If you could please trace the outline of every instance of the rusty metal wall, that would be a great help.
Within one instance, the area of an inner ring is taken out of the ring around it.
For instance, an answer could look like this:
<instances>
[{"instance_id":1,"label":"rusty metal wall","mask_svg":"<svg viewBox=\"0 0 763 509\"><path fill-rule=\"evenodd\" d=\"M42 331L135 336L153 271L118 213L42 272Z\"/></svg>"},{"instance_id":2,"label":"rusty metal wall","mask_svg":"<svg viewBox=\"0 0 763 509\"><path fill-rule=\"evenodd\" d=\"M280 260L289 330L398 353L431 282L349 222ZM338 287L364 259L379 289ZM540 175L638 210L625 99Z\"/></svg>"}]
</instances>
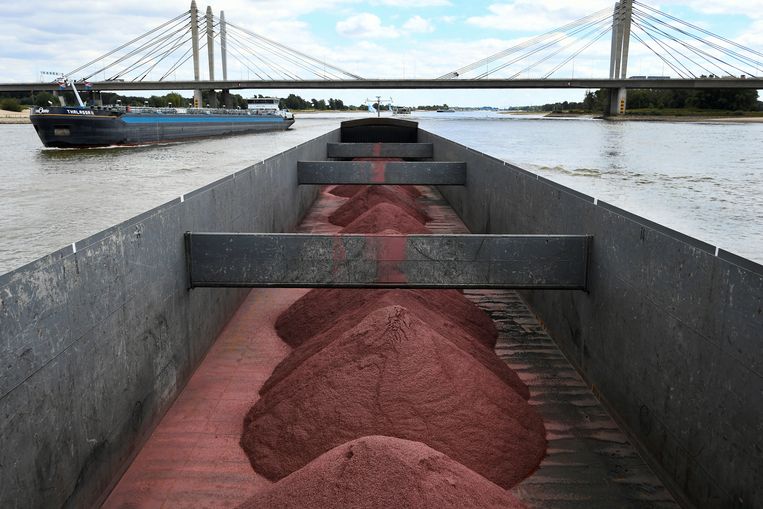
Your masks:
<instances>
[{"instance_id":1,"label":"rusty metal wall","mask_svg":"<svg viewBox=\"0 0 763 509\"><path fill-rule=\"evenodd\" d=\"M593 234L588 292L528 291L522 294L570 360L625 429L666 483L687 506L712 507L763 507L763 327L763 267L548 180L422 130L418 141L434 143L434 160L467 162L467 186L438 188L473 233L552 234Z\"/></svg>"},{"instance_id":2,"label":"rusty metal wall","mask_svg":"<svg viewBox=\"0 0 763 509\"><path fill-rule=\"evenodd\" d=\"M239 289L188 289L183 235L187 231L257 232L287 232L297 224L318 193L316 186L297 186L297 161L325 159L327 142L339 142L338 129L236 173L65 248L0 277L0 501L0 507L94 507L104 498L187 380L247 292Z\"/></svg>"}]
</instances>

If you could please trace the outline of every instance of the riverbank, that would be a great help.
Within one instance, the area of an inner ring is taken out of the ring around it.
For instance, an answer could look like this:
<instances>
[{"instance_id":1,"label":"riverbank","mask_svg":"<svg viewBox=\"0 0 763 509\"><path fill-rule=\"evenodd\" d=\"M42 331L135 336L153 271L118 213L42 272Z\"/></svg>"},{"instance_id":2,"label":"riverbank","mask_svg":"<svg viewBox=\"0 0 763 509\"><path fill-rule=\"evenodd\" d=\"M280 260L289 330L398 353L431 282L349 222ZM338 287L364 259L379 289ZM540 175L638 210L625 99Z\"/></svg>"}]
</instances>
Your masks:
<instances>
[{"instance_id":1,"label":"riverbank","mask_svg":"<svg viewBox=\"0 0 763 509\"><path fill-rule=\"evenodd\" d=\"M607 120L620 122L624 121L628 122L632 121L665 122L706 123L706 122L719 123L763 123L763 116L729 116L695 115L626 115L622 116L614 116L606 117Z\"/></svg>"},{"instance_id":2,"label":"riverbank","mask_svg":"<svg viewBox=\"0 0 763 509\"><path fill-rule=\"evenodd\" d=\"M603 119L618 122L667 122L704 123L708 122L717 123L763 123L763 114L758 114L758 112L747 112L742 115L734 114L730 112L688 113L683 114L679 113L652 114L632 113L627 113L621 116L605 116L600 114L569 112L549 112L542 116L546 118L570 118L593 119Z\"/></svg>"},{"instance_id":3,"label":"riverbank","mask_svg":"<svg viewBox=\"0 0 763 509\"><path fill-rule=\"evenodd\" d=\"M0 124L29 124L30 120L29 116L31 111L27 109L20 112L16 112L5 110L0 110Z\"/></svg>"}]
</instances>

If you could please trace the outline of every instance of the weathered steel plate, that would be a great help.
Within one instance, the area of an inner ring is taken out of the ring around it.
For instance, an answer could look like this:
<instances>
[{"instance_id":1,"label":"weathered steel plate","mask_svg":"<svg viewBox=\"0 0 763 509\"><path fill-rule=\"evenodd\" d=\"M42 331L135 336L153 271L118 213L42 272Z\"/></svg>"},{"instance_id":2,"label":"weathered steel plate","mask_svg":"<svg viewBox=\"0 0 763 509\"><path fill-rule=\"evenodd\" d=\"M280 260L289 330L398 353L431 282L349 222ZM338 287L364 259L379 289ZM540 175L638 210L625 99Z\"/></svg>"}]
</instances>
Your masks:
<instances>
[{"instance_id":1,"label":"weathered steel plate","mask_svg":"<svg viewBox=\"0 0 763 509\"><path fill-rule=\"evenodd\" d=\"M298 184L303 185L353 184L397 184L420 185L466 185L466 164L462 162L432 162L428 161L416 162L386 161L298 161Z\"/></svg>"},{"instance_id":2,"label":"weathered steel plate","mask_svg":"<svg viewBox=\"0 0 763 509\"><path fill-rule=\"evenodd\" d=\"M191 287L347 287L454 288L513 288L586 289L588 249L591 237L582 235L345 235L186 233L186 243Z\"/></svg>"},{"instance_id":3,"label":"weathered steel plate","mask_svg":"<svg viewBox=\"0 0 763 509\"><path fill-rule=\"evenodd\" d=\"M421 159L433 158L433 145L430 143L327 143L327 157L332 158L380 157L391 157Z\"/></svg>"}]
</instances>

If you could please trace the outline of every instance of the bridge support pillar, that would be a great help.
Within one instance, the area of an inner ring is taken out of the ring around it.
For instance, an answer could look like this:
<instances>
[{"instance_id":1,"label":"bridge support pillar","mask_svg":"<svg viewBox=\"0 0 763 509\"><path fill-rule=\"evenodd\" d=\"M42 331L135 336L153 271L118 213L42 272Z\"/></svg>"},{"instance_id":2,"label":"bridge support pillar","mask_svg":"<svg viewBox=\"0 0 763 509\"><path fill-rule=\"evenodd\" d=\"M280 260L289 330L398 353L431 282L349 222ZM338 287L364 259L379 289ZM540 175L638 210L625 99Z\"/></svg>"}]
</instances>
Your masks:
<instances>
[{"instance_id":1,"label":"bridge support pillar","mask_svg":"<svg viewBox=\"0 0 763 509\"><path fill-rule=\"evenodd\" d=\"M225 19L225 15L224 11L220 11L219 26L220 42L221 50L221 59L223 79L226 82L228 78L227 71L227 29Z\"/></svg>"},{"instance_id":2,"label":"bridge support pillar","mask_svg":"<svg viewBox=\"0 0 763 509\"><path fill-rule=\"evenodd\" d=\"M621 115L625 114L626 109L627 97L627 88L619 88L617 89L609 89L610 95L610 102L608 114L611 115Z\"/></svg>"},{"instance_id":3,"label":"bridge support pillar","mask_svg":"<svg viewBox=\"0 0 763 509\"><path fill-rule=\"evenodd\" d=\"M207 6L206 15L206 24L207 46L209 74L209 81L215 81L214 52L214 22L212 10L210 6Z\"/></svg>"}]
</instances>

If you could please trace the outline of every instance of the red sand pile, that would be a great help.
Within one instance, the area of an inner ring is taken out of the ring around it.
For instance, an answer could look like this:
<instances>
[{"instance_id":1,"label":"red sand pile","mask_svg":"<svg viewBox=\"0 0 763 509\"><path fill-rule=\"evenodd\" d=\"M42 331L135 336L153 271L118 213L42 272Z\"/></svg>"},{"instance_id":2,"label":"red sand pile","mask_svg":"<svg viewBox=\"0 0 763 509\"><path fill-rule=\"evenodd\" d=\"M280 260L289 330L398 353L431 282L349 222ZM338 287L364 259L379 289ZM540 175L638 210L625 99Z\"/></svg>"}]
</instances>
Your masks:
<instances>
[{"instance_id":1,"label":"red sand pile","mask_svg":"<svg viewBox=\"0 0 763 509\"><path fill-rule=\"evenodd\" d=\"M279 482L241 507L247 509L257 507L304 508L434 508L523 507L504 490L532 474L546 452L545 428L535 409L526 402L530 393L522 381L493 351L498 333L490 317L456 290L415 290L312 289L277 318L276 331L294 350L277 367L260 391L261 397L246 415L241 444L256 472ZM429 217L415 199L421 194L414 186L343 185L330 188L330 194L350 198L327 219L344 228L341 233L384 233L426 234Z\"/></svg>"},{"instance_id":2,"label":"red sand pile","mask_svg":"<svg viewBox=\"0 0 763 509\"><path fill-rule=\"evenodd\" d=\"M508 365L494 354L493 350L485 345L493 338L487 338L481 342L462 327L449 319L450 315L442 313L441 309L449 304L449 298L440 291L413 291L394 289L396 290L349 290L339 295L358 295L362 297L356 300L365 304L352 310L347 310L339 316L330 328L306 340L279 363L261 389L260 394L268 392L308 359L321 351L332 342L342 338L345 333L353 328L373 311L397 305L402 307L461 350L471 356L526 400L530 396L528 388ZM312 290L324 297L323 304L331 303L330 292L319 290ZM476 307L470 311L486 316ZM466 299L460 294L456 294L460 298L455 300Z\"/></svg>"},{"instance_id":3,"label":"red sand pile","mask_svg":"<svg viewBox=\"0 0 763 509\"><path fill-rule=\"evenodd\" d=\"M456 346L403 307L393 306L373 311L357 325L307 359L262 397L247 414L241 444L257 472L272 480L280 479L301 468L325 452L345 442L369 435L379 434L423 442L501 486L507 489L527 476L537 467L545 452L545 431L541 418L525 400L470 355Z\"/></svg>"},{"instance_id":4,"label":"red sand pile","mask_svg":"<svg viewBox=\"0 0 763 509\"><path fill-rule=\"evenodd\" d=\"M399 190L383 185L372 185L356 194L329 216L329 220L332 224L343 227L348 225L364 213L380 203L389 203L397 206L422 224L427 222L431 219L422 208L416 203L414 199Z\"/></svg>"},{"instance_id":5,"label":"red sand pile","mask_svg":"<svg viewBox=\"0 0 763 509\"><path fill-rule=\"evenodd\" d=\"M335 196L348 198L369 187L368 185L346 184L336 185L327 192ZM413 198L418 198L422 193L413 185L389 185L390 188L402 190Z\"/></svg>"},{"instance_id":6,"label":"red sand pile","mask_svg":"<svg viewBox=\"0 0 763 509\"><path fill-rule=\"evenodd\" d=\"M296 472L276 483L266 491L249 499L240 509L278 508L283 509L325 509L342 508L365 509L519 509L524 507L507 492L459 463L421 443L384 436L368 436L341 445L323 454Z\"/></svg>"},{"instance_id":7,"label":"red sand pile","mask_svg":"<svg viewBox=\"0 0 763 509\"><path fill-rule=\"evenodd\" d=\"M331 194L335 196L349 198L368 187L367 185L341 184L343 185L337 185L332 188L328 191L330 195Z\"/></svg>"},{"instance_id":8,"label":"red sand pile","mask_svg":"<svg viewBox=\"0 0 763 509\"><path fill-rule=\"evenodd\" d=\"M491 318L457 290L412 290L328 289L313 289L298 300L279 316L275 324L278 335L290 346L297 347L312 337L327 330L351 314L356 322L346 321L347 327L352 327L359 321L357 312L360 308L375 309L382 306L369 307L373 302L381 300L388 294L392 294L391 299L401 298L408 305L413 300L433 313L424 320L436 323L443 320L450 323L450 327L461 329L492 351L495 346L498 332ZM447 330L447 324L436 329L444 335ZM439 318L431 318L434 314Z\"/></svg>"},{"instance_id":9,"label":"red sand pile","mask_svg":"<svg viewBox=\"0 0 763 509\"><path fill-rule=\"evenodd\" d=\"M398 206L387 203L381 203L368 210L342 229L340 233L380 233L386 230L392 230L404 234L428 234L432 232L419 221L408 214Z\"/></svg>"}]
</instances>

